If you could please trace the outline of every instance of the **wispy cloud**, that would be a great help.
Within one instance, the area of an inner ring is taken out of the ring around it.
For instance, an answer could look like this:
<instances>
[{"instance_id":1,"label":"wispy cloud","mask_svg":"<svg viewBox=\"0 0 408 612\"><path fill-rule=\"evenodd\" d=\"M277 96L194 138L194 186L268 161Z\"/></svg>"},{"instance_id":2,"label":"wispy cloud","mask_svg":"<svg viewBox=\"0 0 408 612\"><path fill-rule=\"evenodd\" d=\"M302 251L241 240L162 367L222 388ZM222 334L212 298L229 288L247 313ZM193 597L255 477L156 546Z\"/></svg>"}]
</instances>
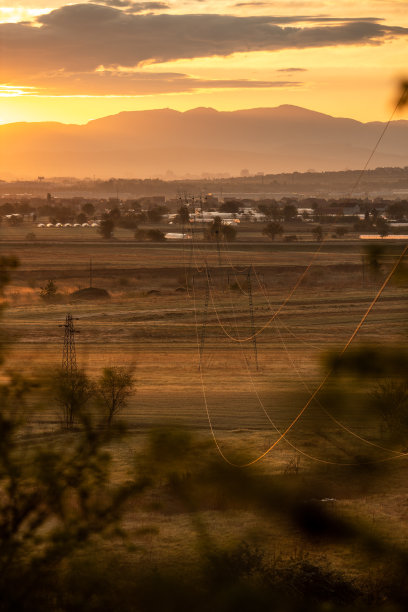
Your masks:
<instances>
[{"instance_id":1,"label":"wispy cloud","mask_svg":"<svg viewBox=\"0 0 408 612\"><path fill-rule=\"evenodd\" d=\"M13 85L15 86L4 85L0 85L0 97L15 97L23 95L28 95L33 93L37 90L35 87L21 86Z\"/></svg>"},{"instance_id":2,"label":"wispy cloud","mask_svg":"<svg viewBox=\"0 0 408 612\"><path fill-rule=\"evenodd\" d=\"M307 70L306 68L294 67L289 67L287 68L283 68L277 69L277 72L284 72L288 73L299 72L307 72Z\"/></svg>"},{"instance_id":3,"label":"wispy cloud","mask_svg":"<svg viewBox=\"0 0 408 612\"><path fill-rule=\"evenodd\" d=\"M239 2L234 4L233 6L238 8L245 7L250 7L254 8L263 7L271 7L271 3L269 2L257 1L253 1L251 2Z\"/></svg>"},{"instance_id":4,"label":"wispy cloud","mask_svg":"<svg viewBox=\"0 0 408 612\"><path fill-rule=\"evenodd\" d=\"M80 95L91 96L134 96L176 93L186 93L206 89L255 89L296 87L302 84L298 81L275 80L225 79L204 79L196 78L186 74L165 72L155 73L122 70L112 71L100 69L96 72L71 74L62 72L46 76L41 76L35 80L36 86L17 89L9 87L6 91L18 91L20 95L47 95L76 96Z\"/></svg>"},{"instance_id":5,"label":"wispy cloud","mask_svg":"<svg viewBox=\"0 0 408 612\"><path fill-rule=\"evenodd\" d=\"M115 8L124 9L126 13L135 14L147 11L158 11L167 10L171 7L167 2L157 1L138 2L131 0L90 0L89 4L97 4Z\"/></svg>"}]
</instances>

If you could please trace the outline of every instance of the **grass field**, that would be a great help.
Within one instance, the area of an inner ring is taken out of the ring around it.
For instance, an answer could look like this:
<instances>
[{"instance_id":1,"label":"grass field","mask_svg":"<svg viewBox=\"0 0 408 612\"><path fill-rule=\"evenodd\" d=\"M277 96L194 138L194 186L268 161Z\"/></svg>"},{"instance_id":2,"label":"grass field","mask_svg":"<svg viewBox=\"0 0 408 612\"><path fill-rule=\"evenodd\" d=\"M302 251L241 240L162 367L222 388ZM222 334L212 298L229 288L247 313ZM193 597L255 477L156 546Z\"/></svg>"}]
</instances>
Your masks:
<instances>
[{"instance_id":1,"label":"grass field","mask_svg":"<svg viewBox=\"0 0 408 612\"><path fill-rule=\"evenodd\" d=\"M136 389L126 410L120 416L129 426L130 438L113 449L118 479L143 448L151 428L165 422L188 428L202 442L212 444L205 401L218 442L228 458L238 451L251 460L264 452L278 438L274 425L282 432L295 418L327 371L326 354L341 351L372 301L403 245L391 244L379 258L379 267L375 273L359 241L327 241L316 255L317 243L305 241L297 244L258 242L222 245L219 253L213 244L141 244L128 240L104 241L94 235L75 239L66 233L60 240L25 241L14 234L2 235L2 252L18 256L20 263L6 292L5 327L10 337L6 367L32 374L61 365L65 313L75 316L77 360L95 378L109 365L134 366ZM330 482L338 513L346 515L353 512L401 543L406 543L407 466L403 458L385 463L384 478L367 484L365 491L348 485L348 467L324 465L319 460L342 464L352 463L357 455L374 462L390 456L346 432L338 422L369 442L382 443L380 418L368 413L368 402L376 380L331 379L288 435L263 461L260 468L267 473L290 472L293 461L300 456L300 474L318 468ZM264 525L253 513L236 510L226 515L209 506L202 515L217 537L232 541L242 536L266 543L270 552L289 554L306 546L300 534L283 531L280 523ZM405 281L390 281L353 344L385 347L405 344L408 319ZM193 533L188 516L180 512L169 522L164 514L153 516L143 508L137 516L137 526L154 524L158 531L138 536L145 554L161 556L166 550L182 560ZM26 407L25 437L32 444L46 436L63 441L58 410L39 388ZM364 562L342 546L317 548L312 555L328 557L331 564L353 575L364 571ZM110 291L110 300L76 303L69 293L89 285L89 259L93 259L93 285ZM59 295L55 302L41 300L40 289L50 279L56 283ZM288 297L308 264L310 270L274 321L271 316ZM254 341L239 343L227 337L244 338L263 328ZM128 527L136 532L135 515L126 516ZM203 269L208 264L211 292ZM246 266L253 266L249 287ZM253 302L252 320L249 292Z\"/></svg>"}]
</instances>

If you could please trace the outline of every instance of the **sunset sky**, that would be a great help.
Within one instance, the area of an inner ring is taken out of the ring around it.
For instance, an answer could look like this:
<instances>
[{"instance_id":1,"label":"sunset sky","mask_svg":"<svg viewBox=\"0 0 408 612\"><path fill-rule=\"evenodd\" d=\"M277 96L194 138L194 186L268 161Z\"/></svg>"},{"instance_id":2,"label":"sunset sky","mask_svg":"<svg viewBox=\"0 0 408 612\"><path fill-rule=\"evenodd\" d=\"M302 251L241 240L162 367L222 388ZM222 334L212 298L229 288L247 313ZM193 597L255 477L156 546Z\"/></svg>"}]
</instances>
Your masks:
<instances>
[{"instance_id":1,"label":"sunset sky","mask_svg":"<svg viewBox=\"0 0 408 612\"><path fill-rule=\"evenodd\" d=\"M223 110L292 104L338 116L351 117L362 121L387 120L396 99L399 79L408 73L408 21L407 0L280 0L276 1L178 0L139 2L128 0L100 0L69 4L61 0L0 0L0 122L56 120L67 123L85 123L91 119L123 111L169 107L180 111L206 105Z\"/></svg>"}]
</instances>

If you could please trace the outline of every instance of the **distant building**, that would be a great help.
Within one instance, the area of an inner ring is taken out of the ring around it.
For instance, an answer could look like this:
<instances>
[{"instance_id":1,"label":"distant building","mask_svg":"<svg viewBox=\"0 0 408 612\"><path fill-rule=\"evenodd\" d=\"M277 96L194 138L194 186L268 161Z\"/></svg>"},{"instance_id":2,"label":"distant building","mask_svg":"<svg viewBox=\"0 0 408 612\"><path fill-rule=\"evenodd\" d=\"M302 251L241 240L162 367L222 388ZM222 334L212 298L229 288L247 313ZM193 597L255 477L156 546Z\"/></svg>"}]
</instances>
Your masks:
<instances>
[{"instance_id":1,"label":"distant building","mask_svg":"<svg viewBox=\"0 0 408 612\"><path fill-rule=\"evenodd\" d=\"M390 234L385 236L381 236L378 234L368 234L366 235L360 235L359 238L363 240L402 240L407 241L408 239L408 235L406 234Z\"/></svg>"}]
</instances>

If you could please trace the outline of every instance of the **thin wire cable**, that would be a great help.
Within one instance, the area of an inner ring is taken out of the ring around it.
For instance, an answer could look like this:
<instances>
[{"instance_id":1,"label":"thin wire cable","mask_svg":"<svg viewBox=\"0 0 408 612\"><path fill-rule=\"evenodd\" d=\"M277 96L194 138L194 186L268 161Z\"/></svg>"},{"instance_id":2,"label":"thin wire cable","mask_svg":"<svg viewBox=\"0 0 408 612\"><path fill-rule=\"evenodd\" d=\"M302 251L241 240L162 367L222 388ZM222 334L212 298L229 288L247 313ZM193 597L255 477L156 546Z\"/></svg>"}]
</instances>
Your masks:
<instances>
[{"instance_id":1,"label":"thin wire cable","mask_svg":"<svg viewBox=\"0 0 408 612\"><path fill-rule=\"evenodd\" d=\"M266 451L250 462L249 462L241 467L248 467L258 462L271 452L288 432L293 428L324 386L333 372L334 368L333 366L326 374L318 386L298 414L292 421L283 433L279 437ZM385 280L355 329L337 357L341 357L346 351L358 333L390 280L398 266L400 264L408 250L408 245L406 245L403 251Z\"/></svg>"},{"instance_id":2,"label":"thin wire cable","mask_svg":"<svg viewBox=\"0 0 408 612\"><path fill-rule=\"evenodd\" d=\"M381 133L365 164L358 177L353 187L350 195L354 193L371 160L378 148L397 110L400 107L403 100L406 95L406 90L404 89L388 120Z\"/></svg>"},{"instance_id":3,"label":"thin wire cable","mask_svg":"<svg viewBox=\"0 0 408 612\"><path fill-rule=\"evenodd\" d=\"M312 265L314 260L320 251L320 249L315 252L312 259L288 294L287 296L278 308L265 324L264 324L256 331L252 334L244 338L238 338L229 333L223 324L216 306L208 275L208 268L206 271L207 282L210 288L210 296L213 309L215 313L219 325L227 336L234 342L248 342L260 334L267 329L287 304L303 280Z\"/></svg>"},{"instance_id":4,"label":"thin wire cable","mask_svg":"<svg viewBox=\"0 0 408 612\"><path fill-rule=\"evenodd\" d=\"M210 290L212 304L217 317L218 323L225 333L232 341L239 342L248 342L268 328L289 301L307 274L326 241L334 221L333 221L327 229L326 237L320 243L320 245L313 255L311 260L279 308L265 324L253 334L247 338L239 339L233 336L226 330L221 321L217 312L212 294ZM406 90L404 89L386 124L368 158L361 172L350 193L352 195L359 183L376 151L390 124L396 112L406 95Z\"/></svg>"},{"instance_id":5,"label":"thin wire cable","mask_svg":"<svg viewBox=\"0 0 408 612\"><path fill-rule=\"evenodd\" d=\"M250 263L250 265L243 269L246 270L252 268L254 273L261 291L266 299L269 307L272 312L273 310L269 298L266 293L257 273L254 265ZM321 350L321 348L314 345L294 334L286 324L279 318L280 323L285 327L291 335L302 342L306 345L318 350ZM225 252L226 258L228 262L233 270L239 270L233 266L227 244L225 244ZM244 295L248 295L242 288L237 278L236 274L234 274L237 284L241 291Z\"/></svg>"},{"instance_id":6,"label":"thin wire cable","mask_svg":"<svg viewBox=\"0 0 408 612\"><path fill-rule=\"evenodd\" d=\"M338 426L354 437L367 444L384 451L400 455L400 454L405 455L405 453L384 447L369 440L361 436L352 430L347 426L336 418L323 406L319 400L316 400L316 402L323 412ZM275 321L275 325L283 347L286 353L288 360L291 362L293 369L307 391L311 394L311 391L307 384L303 379L295 363L292 359L283 337ZM268 302L268 296L264 294L267 300ZM279 318L279 320L282 325L282 321ZM261 284L260 286L262 291Z\"/></svg>"},{"instance_id":7,"label":"thin wire cable","mask_svg":"<svg viewBox=\"0 0 408 612\"><path fill-rule=\"evenodd\" d=\"M189 286L189 280L188 269L186 264L185 253L185 240L184 225L183 223L182 230L182 257L185 276L185 283L187 295L190 299L191 298ZM189 267L191 270L191 262L189 262Z\"/></svg>"},{"instance_id":8,"label":"thin wire cable","mask_svg":"<svg viewBox=\"0 0 408 612\"><path fill-rule=\"evenodd\" d=\"M199 266L197 263L196 250L199 250L196 244L194 239L192 239L192 246L193 252L194 266L196 270L198 273L202 273L204 270L204 268Z\"/></svg>"},{"instance_id":9,"label":"thin wire cable","mask_svg":"<svg viewBox=\"0 0 408 612\"><path fill-rule=\"evenodd\" d=\"M382 446L364 438L339 421L327 410L324 407L318 399L316 402L324 413L338 426L354 437L363 442L381 450L392 453L399 456L404 456L408 453L403 453ZM241 349L244 356L245 362L254 392L263 411L267 419L277 432L280 433L274 422L271 419L257 391L242 345ZM275 319L275 326L289 360L298 377L307 391L311 393L310 389L303 379L290 354L276 321ZM254 274L260 288L271 310L270 302L254 266ZM300 449L296 448L297 452L303 454L316 461L325 461L317 457L309 456ZM231 300L231 306L236 322L235 328L238 335L238 327L234 305ZM330 462L334 465L359 465L354 463L350 463ZM282 325L296 338L289 328L279 319L280 324ZM294 447L285 437L285 441ZM321 347L312 347L320 349Z\"/></svg>"},{"instance_id":10,"label":"thin wire cable","mask_svg":"<svg viewBox=\"0 0 408 612\"><path fill-rule=\"evenodd\" d=\"M393 451L395 455L391 457L363 462L339 462L318 458L300 449L287 439L285 434L282 434L270 417L256 389L244 352L243 346L240 344L242 353L244 354L246 366L256 395L261 406L268 420L275 430L295 451L313 461L329 465L344 467L357 467L363 465L369 465L381 463L406 457L408 453L400 453ZM208 405L202 368L200 368L202 390L207 418L213 440L217 449L223 460L233 467L247 467L253 463L240 465L230 461L222 450L215 433ZM196 337L198 342L198 323L196 318ZM196 306L193 311L197 313ZM196 303L194 294L194 306Z\"/></svg>"},{"instance_id":11,"label":"thin wire cable","mask_svg":"<svg viewBox=\"0 0 408 612\"><path fill-rule=\"evenodd\" d=\"M268 448L254 459L245 463L239 464L229 460L222 450L216 437L212 423L205 391L205 387L202 370L200 368L200 373L205 407L212 437L219 453L225 462L234 467L241 468L251 467L266 457L287 435L300 419L322 389L334 371L333 367L328 371L302 408L288 426ZM405 256L408 250L408 244L407 244L396 262L386 278L345 345L338 355L339 358L344 354L357 335L384 290L388 284L395 271ZM406 456L402 454L397 457L388 458L387 460Z\"/></svg>"},{"instance_id":12,"label":"thin wire cable","mask_svg":"<svg viewBox=\"0 0 408 612\"><path fill-rule=\"evenodd\" d=\"M209 410L207 398L205 388L203 373L203 369L201 366L201 360L199 357L199 368L200 378L204 402L205 409L211 435L214 443L218 452L225 462L230 465L236 467L240 467L229 460L223 452L221 447L218 442L213 426ZM195 318L196 339L197 343L197 347L198 355L200 355L200 341L198 331L198 322L197 317L196 298L195 289L193 286L193 299Z\"/></svg>"},{"instance_id":13,"label":"thin wire cable","mask_svg":"<svg viewBox=\"0 0 408 612\"><path fill-rule=\"evenodd\" d=\"M362 465L370 465L390 460L388 459L372 460L364 462L342 462L330 460L326 460L309 454L295 445L285 437L284 441L297 452L309 459L323 464L350 467L354 467ZM408 457L408 453L388 449L365 439L358 435L338 421L323 407L317 398L316 402L319 406L334 422L356 438L381 450L392 453L397 456L390 459ZM262 410L268 421L279 435L282 433L271 418L258 392L251 372L248 363L242 343L240 347L249 378L255 395ZM311 392L308 386L303 380L292 359L276 322L275 320L275 327L280 337L288 358L293 368L304 386L309 393ZM238 326L235 308L231 297L231 308L235 321L235 326L236 332L238 335Z\"/></svg>"},{"instance_id":14,"label":"thin wire cable","mask_svg":"<svg viewBox=\"0 0 408 612\"><path fill-rule=\"evenodd\" d=\"M300 336L299 335L294 333L288 325L284 323L280 317L276 317L279 322L287 331L292 337L304 344L304 345L317 350L322 350L322 347L320 346L315 345L304 339ZM276 319L275 322L276 324Z\"/></svg>"},{"instance_id":15,"label":"thin wire cable","mask_svg":"<svg viewBox=\"0 0 408 612\"><path fill-rule=\"evenodd\" d=\"M242 269L238 268L239 267L234 266L231 260L227 242L225 241L223 242L224 248L224 253L228 256L228 260L231 268L235 271L240 273L244 273L245 272L250 268L252 264L248 266L243 266Z\"/></svg>"},{"instance_id":16,"label":"thin wire cable","mask_svg":"<svg viewBox=\"0 0 408 612\"><path fill-rule=\"evenodd\" d=\"M251 384L254 393L262 410L268 421L278 434L278 435L282 434L280 430L271 418L257 390L245 353L243 345L240 343L240 347L244 360L244 361ZM309 454L298 447L285 437L284 440L294 451L307 458L316 462L332 465L349 466L355 466L360 464L338 462L322 459ZM231 305L235 320L236 318L234 306L231 298ZM236 332L238 333L238 325L236 320Z\"/></svg>"},{"instance_id":17,"label":"thin wire cable","mask_svg":"<svg viewBox=\"0 0 408 612\"><path fill-rule=\"evenodd\" d=\"M331 414L326 411L327 415L339 426L355 437L368 444L378 448L381 450L395 454L395 456L390 459L406 457L407 453L404 453L383 447L363 438L348 428L343 424L335 419ZM329 461L309 455L300 449L297 448L285 438L285 439L296 451L313 460L327 463L332 465L355 466L360 465L363 463L348 463ZM280 434L281 433L270 418L262 401L256 389L245 356L245 361L254 391L263 410L267 418L276 431ZM371 464L386 461L389 459L384 459L366 462L362 462L365 464ZM208 408L208 404L206 402L207 416L209 420L211 420ZM235 319L237 317L233 306L232 309ZM258 283L262 289L262 285L257 276ZM389 280L386 280L381 292ZM215 436L214 431L212 427L212 435ZM238 327L236 324L236 331L238 334ZM394 272L392 270L390 278ZM216 447L220 447L218 443ZM395 268L398 266L398 261ZM266 295L267 301L269 301L267 296ZM401 257L402 260L404 254ZM325 409L321 406L324 411ZM223 456L225 458L224 453Z\"/></svg>"},{"instance_id":18,"label":"thin wire cable","mask_svg":"<svg viewBox=\"0 0 408 612\"><path fill-rule=\"evenodd\" d=\"M207 403L202 369L200 366L200 371L204 400L211 433L219 453L226 462L237 467L248 467L262 460L287 434L295 425L323 387L333 372L333 368L328 372L302 409L288 427L268 449L254 460L245 464L239 465L229 461L218 444L212 424ZM275 319L291 298L301 283L308 272L317 256L320 252L326 239L324 239L313 255L311 260L282 304L269 320L255 333L245 339L241 339L235 338L227 332L221 322L218 312L216 308L211 290L207 264L205 270L213 308L220 326L229 338L237 342L245 342L252 339L266 329ZM345 352L358 333L363 324L391 278L408 249L408 244L382 285L365 313L356 328L339 355L340 356ZM354 191L379 145L397 109L400 105L406 91L404 90L397 104L358 178L352 191ZM198 330L197 323L196 318L196 330ZM196 308L194 308L195 314L196 317ZM195 303L195 293L194 295L194 305ZM328 229L333 225L333 222Z\"/></svg>"},{"instance_id":19,"label":"thin wire cable","mask_svg":"<svg viewBox=\"0 0 408 612\"><path fill-rule=\"evenodd\" d=\"M360 441L366 444L374 447L380 450L400 456L408 456L408 452L397 451L384 447L361 436L352 430L342 422L337 420L321 403L316 397L316 403L319 407L335 424ZM279 329L277 330L288 358L299 379L307 391L311 393L310 388L304 380L291 357L283 338Z\"/></svg>"}]
</instances>

